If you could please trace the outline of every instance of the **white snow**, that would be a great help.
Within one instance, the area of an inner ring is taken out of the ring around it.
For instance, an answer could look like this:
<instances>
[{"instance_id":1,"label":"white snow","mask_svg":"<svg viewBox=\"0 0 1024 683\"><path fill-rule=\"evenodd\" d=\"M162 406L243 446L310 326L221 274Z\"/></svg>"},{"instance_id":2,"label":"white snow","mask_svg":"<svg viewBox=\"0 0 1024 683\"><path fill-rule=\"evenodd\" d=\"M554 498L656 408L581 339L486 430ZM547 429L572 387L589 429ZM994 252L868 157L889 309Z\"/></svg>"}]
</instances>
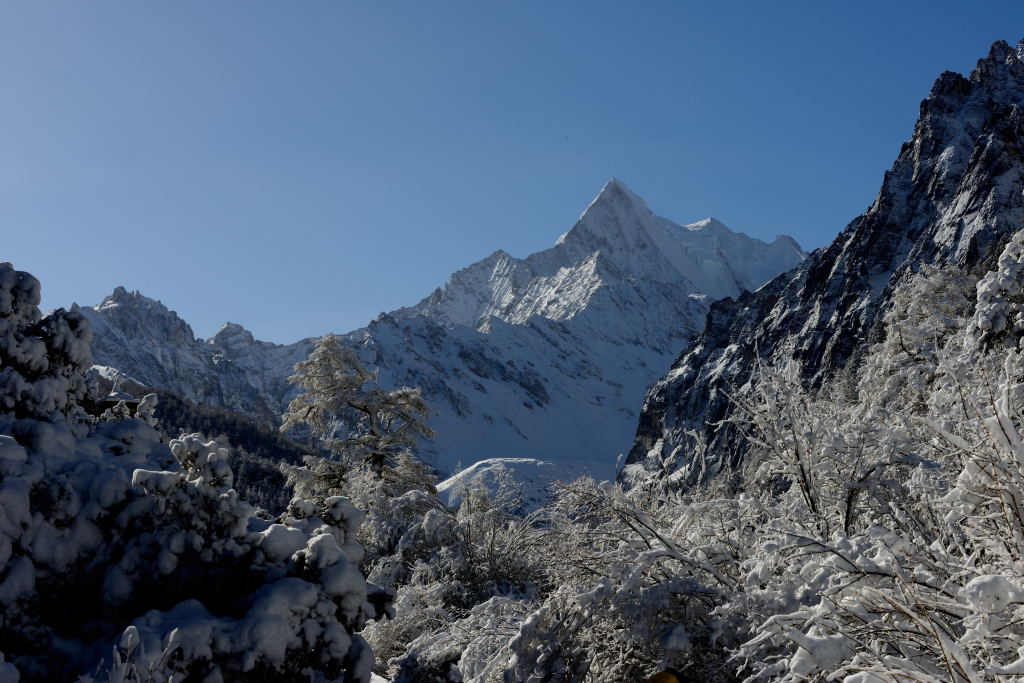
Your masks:
<instances>
[{"instance_id":1,"label":"white snow","mask_svg":"<svg viewBox=\"0 0 1024 683\"><path fill-rule=\"evenodd\" d=\"M489 458L475 463L437 485L437 491L441 500L451 507L458 507L467 489L482 488L494 493L503 485L511 484L521 491L522 499L519 511L526 512L535 509L549 500L551 485L559 481L567 481L583 474L549 462L528 458Z\"/></svg>"},{"instance_id":2,"label":"white snow","mask_svg":"<svg viewBox=\"0 0 1024 683\"><path fill-rule=\"evenodd\" d=\"M1024 602L1024 591L1014 582L1005 576L997 575L982 575L972 579L963 589L963 597L976 609L985 613L995 614L1001 612L1011 603Z\"/></svg>"}]
</instances>

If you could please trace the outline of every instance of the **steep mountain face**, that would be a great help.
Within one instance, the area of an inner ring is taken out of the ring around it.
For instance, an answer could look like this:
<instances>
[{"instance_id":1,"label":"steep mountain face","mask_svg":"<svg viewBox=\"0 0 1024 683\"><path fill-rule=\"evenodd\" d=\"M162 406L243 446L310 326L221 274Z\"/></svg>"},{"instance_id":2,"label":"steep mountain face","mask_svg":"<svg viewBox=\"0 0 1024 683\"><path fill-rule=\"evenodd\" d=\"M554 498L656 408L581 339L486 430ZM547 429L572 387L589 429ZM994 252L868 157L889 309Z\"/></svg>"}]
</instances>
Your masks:
<instances>
[{"instance_id":1,"label":"steep mountain face","mask_svg":"<svg viewBox=\"0 0 1024 683\"><path fill-rule=\"evenodd\" d=\"M524 324L534 315L562 322L604 305L600 297L621 307L642 303L655 310L634 313L642 318L688 307L678 294L701 295L712 300L755 289L776 274L781 264L798 262L802 252L793 239L780 235L771 245L733 232L713 218L682 227L653 214L644 201L614 178L605 186L572 229L560 238L554 247L519 260L501 251L454 274L446 285L411 309L403 309L395 315L422 315L442 324L472 326L492 316L512 324ZM664 325L648 325L653 333L664 334ZM607 327L617 327L615 320L607 320Z\"/></svg>"},{"instance_id":2,"label":"steep mountain face","mask_svg":"<svg viewBox=\"0 0 1024 683\"><path fill-rule=\"evenodd\" d=\"M829 247L814 252L796 268L781 275L757 291L713 304L705 331L691 343L666 375L648 391L634 442L621 477L627 484L665 475L691 481L742 459L744 441L731 426L715 426L733 410L725 392L744 386L752 377L755 361L796 360L809 387L819 387L848 362L865 343L895 287L920 264L956 264L967 268L987 259L1009 235L1024 226L1024 150L1021 145L1024 128L1024 41L1015 48L998 41L968 78L952 72L942 73L922 105L912 139L904 144L875 201L863 215L853 220ZM703 432L708 441L707 453L697 462L687 431Z\"/></svg>"},{"instance_id":3,"label":"steep mountain face","mask_svg":"<svg viewBox=\"0 0 1024 683\"><path fill-rule=\"evenodd\" d=\"M643 201L618 181L610 181L569 232L552 248L518 260L501 251L454 274L447 284L416 305L381 316L367 327L341 336L369 366L379 368L381 386L419 386L436 413L430 422L439 437L422 448L444 472L488 458L540 458L600 476L611 477L617 455L628 450L644 391L703 325L711 299L741 294L800 261L805 255L791 238L781 236L770 244L733 232L712 218L684 227L654 215ZM153 300L119 289L99 306L84 310L96 327L95 362L114 367L146 384L167 388L190 400L221 405L275 422L294 390L286 383L295 363L309 355L312 339L285 346L260 342L238 325L228 324L210 340L197 340L184 322Z\"/></svg>"}]
</instances>

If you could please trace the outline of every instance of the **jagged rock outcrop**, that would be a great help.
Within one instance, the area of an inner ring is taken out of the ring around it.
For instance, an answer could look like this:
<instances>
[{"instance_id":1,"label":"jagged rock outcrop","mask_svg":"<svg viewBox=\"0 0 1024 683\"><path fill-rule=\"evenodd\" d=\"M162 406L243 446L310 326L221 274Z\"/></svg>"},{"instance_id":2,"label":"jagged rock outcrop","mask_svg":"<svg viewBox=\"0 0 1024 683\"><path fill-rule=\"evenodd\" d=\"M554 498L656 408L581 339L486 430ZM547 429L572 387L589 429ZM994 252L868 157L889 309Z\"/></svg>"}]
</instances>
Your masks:
<instances>
[{"instance_id":1,"label":"jagged rock outcrop","mask_svg":"<svg viewBox=\"0 0 1024 683\"><path fill-rule=\"evenodd\" d=\"M688 481L739 463L744 452L743 440L735 428L718 424L734 410L726 393L749 382L757 358L771 363L791 358L797 362L809 387L819 387L856 356L868 337L895 286L919 264L956 264L968 268L993 255L1007 236L1024 226L1024 64L1024 41L1015 48L1000 40L967 78L953 72L943 72L922 104L911 141L904 144L875 201L864 214L854 219L829 247L815 251L801 264L755 292L712 304L705 331L691 342L668 374L648 390L635 441L620 478L628 484L666 475ZM708 448L700 462L695 462L689 430L705 434Z\"/></svg>"},{"instance_id":2,"label":"jagged rock outcrop","mask_svg":"<svg viewBox=\"0 0 1024 683\"><path fill-rule=\"evenodd\" d=\"M341 336L369 366L379 368L382 386L419 386L436 414L430 420L439 437L421 450L445 472L487 458L541 458L610 478L618 455L628 450L644 392L703 325L710 299L738 295L799 262L805 255L791 238L781 236L769 244L734 232L712 218L684 227L654 215L644 202L620 182L610 181L571 229L552 248L520 260L500 251L454 274L448 283L415 306L385 314L365 328ZM96 363L117 368L145 384L166 388L190 400L228 407L272 421L282 412L293 390L286 381L295 363L309 354L312 340L281 346L258 341L242 327L230 323L208 341L197 340L184 322L153 300L119 289L99 306L83 310L94 322Z\"/></svg>"}]
</instances>

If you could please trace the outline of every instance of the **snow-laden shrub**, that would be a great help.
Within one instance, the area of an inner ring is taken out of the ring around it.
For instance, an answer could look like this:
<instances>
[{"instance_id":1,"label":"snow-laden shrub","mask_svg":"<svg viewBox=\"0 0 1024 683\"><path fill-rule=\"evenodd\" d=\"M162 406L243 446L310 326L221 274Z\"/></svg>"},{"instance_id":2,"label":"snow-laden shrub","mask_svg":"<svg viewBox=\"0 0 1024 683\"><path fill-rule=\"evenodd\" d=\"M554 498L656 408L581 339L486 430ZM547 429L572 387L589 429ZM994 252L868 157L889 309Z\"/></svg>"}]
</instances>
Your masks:
<instances>
[{"instance_id":1,"label":"snow-laden shrub","mask_svg":"<svg viewBox=\"0 0 1024 683\"><path fill-rule=\"evenodd\" d=\"M939 375L940 354L951 338L964 332L964 315L973 305L975 281L956 267L939 268L925 264L920 267L919 271L894 292L882 321L885 331L883 340L871 348L860 371L857 383L858 404L867 414L866 419L880 419L881 413L894 410L906 414L922 411Z\"/></svg>"},{"instance_id":2,"label":"snow-laden shrub","mask_svg":"<svg viewBox=\"0 0 1024 683\"><path fill-rule=\"evenodd\" d=\"M38 315L38 281L0 264L0 530L0 637L4 658L0 675L25 681L70 680L81 673L103 680L159 681L182 680L308 680L312 677L366 681L373 655L356 631L377 612L358 566L363 556L355 534L363 516L347 500L333 496L316 505L297 499L280 523L260 518L235 494L226 449L195 434L166 444L147 421L130 417L93 423L78 419L78 401L86 386L84 369L90 365L89 332L85 319L59 311L45 319Z\"/></svg>"},{"instance_id":3,"label":"snow-laden shrub","mask_svg":"<svg viewBox=\"0 0 1024 683\"><path fill-rule=\"evenodd\" d=\"M435 491L436 478L425 464L415 459L409 451L397 455L393 466L386 466L378 473L366 465L347 470L341 490L367 517L360 529L359 539L366 551L364 565L368 571L379 559L393 556L403 535L412 527L418 525L427 513L444 507Z\"/></svg>"},{"instance_id":4,"label":"snow-laden shrub","mask_svg":"<svg viewBox=\"0 0 1024 683\"><path fill-rule=\"evenodd\" d=\"M1024 332L1024 230L1013 235L1000 255L996 271L989 271L977 284L977 304L969 334L974 342L986 348L1000 346L1018 348Z\"/></svg>"},{"instance_id":5,"label":"snow-laden shrub","mask_svg":"<svg viewBox=\"0 0 1024 683\"><path fill-rule=\"evenodd\" d=\"M397 659L398 669L394 681L410 681L433 678L442 681L449 680L464 683L496 683L503 680L509 660L507 645L518 634L521 625L538 605L537 600L526 596L496 596L471 608L465 616L448 620L426 630L409 642L404 656Z\"/></svg>"},{"instance_id":6,"label":"snow-laden shrub","mask_svg":"<svg viewBox=\"0 0 1024 683\"><path fill-rule=\"evenodd\" d=\"M167 611L152 611L134 621L121 637L120 648L147 668L158 662L166 668L208 675L215 671L224 677L272 676L276 679L306 680L304 671L320 671L333 678L344 672L356 679L368 675L372 657L361 637L354 634L376 610L368 603L366 582L358 568L363 553L354 536L363 516L345 498L330 498L317 507L300 500L293 501L291 513L277 524L253 517L251 508L232 490L226 450L193 435L171 443L171 449L185 470L184 475L136 469L133 483L144 488L166 519L189 520L166 535L156 530L148 539L148 555L155 554L160 575L152 589L166 591L164 575L177 579L182 600ZM206 592L206 599L186 598Z\"/></svg>"},{"instance_id":7,"label":"snow-laden shrub","mask_svg":"<svg viewBox=\"0 0 1024 683\"><path fill-rule=\"evenodd\" d=\"M0 411L18 418L29 418L46 421L55 421L74 412L87 389L86 376L78 370L91 364L91 330L82 313L59 309L42 318L38 306L40 299L40 282L30 274L15 270L10 263L0 263Z\"/></svg>"},{"instance_id":8,"label":"snow-laden shrub","mask_svg":"<svg viewBox=\"0 0 1024 683\"><path fill-rule=\"evenodd\" d=\"M761 469L781 468L786 486L781 494L756 495L765 511L756 580L733 604L746 610L754 624L753 635L736 653L750 680L802 681L817 677L849 681L981 681L1024 672L1024 639L1018 625L1024 620L1024 535L1024 448L1022 442L1021 360L1014 335L1013 287L1021 240L1015 238L1002 256L999 273L989 273L979 286L974 319L963 319L960 335L935 329L936 349L916 355L891 339L872 350L884 357L869 359L866 368L893 368L888 380L898 379L907 359L920 364L911 376L928 378L915 389L924 401L892 402L880 411L870 404L885 373L863 375L862 405L839 405L826 396L808 397L793 383L782 391L814 407L780 418L775 403L750 401L753 423L776 425L760 443ZM800 480L804 471L812 471L835 441L841 446L831 468L820 468L807 486ZM857 504L843 524L840 501L856 492ZM867 479L856 473L874 470Z\"/></svg>"},{"instance_id":9,"label":"snow-laden shrub","mask_svg":"<svg viewBox=\"0 0 1024 683\"><path fill-rule=\"evenodd\" d=\"M486 666L488 658L515 632L509 614L526 612L546 581L541 540L544 534L538 514L520 517L507 512L500 501L520 494L502 486L496 492L479 487L467 487L456 510L445 506L434 496L416 488L393 500L394 509L415 519L398 539L391 554L374 561L368 578L375 583L397 591L393 620L371 623L363 633L376 650L382 671L386 669L394 680L402 682L464 680ZM488 639L473 629L483 624L503 624L504 639L493 634Z\"/></svg>"},{"instance_id":10,"label":"snow-laden shrub","mask_svg":"<svg viewBox=\"0 0 1024 683\"><path fill-rule=\"evenodd\" d=\"M958 424L955 432L924 416L909 441L909 449L924 453L946 451L871 486L885 489L880 496L868 490L859 524L848 530L836 527L819 531L807 523L806 511L786 504L785 498L773 508L764 505L769 518L760 530L763 537L756 582L736 604L745 606L753 618L752 600L760 600L760 612L765 618L738 653L754 680L800 681L826 674L851 676L847 680L934 680L973 681L1018 667L1018 652L1024 641L1014 625L1022 620L1021 518L1024 487L1024 459L1015 450L1020 428L1007 411L1010 384L1004 376L999 398L989 404L974 404L976 419ZM962 463L958 471L928 463Z\"/></svg>"},{"instance_id":11,"label":"snow-laden shrub","mask_svg":"<svg viewBox=\"0 0 1024 683\"><path fill-rule=\"evenodd\" d=\"M554 590L541 601L506 646L506 680L643 680L653 671L671 666L696 680L729 680L728 648L737 644L735 617L717 610L743 583L738 567L752 546L751 521L737 501L708 495L681 497L665 492L624 492L611 484L582 480L561 487L551 513L552 523L545 552Z\"/></svg>"}]
</instances>

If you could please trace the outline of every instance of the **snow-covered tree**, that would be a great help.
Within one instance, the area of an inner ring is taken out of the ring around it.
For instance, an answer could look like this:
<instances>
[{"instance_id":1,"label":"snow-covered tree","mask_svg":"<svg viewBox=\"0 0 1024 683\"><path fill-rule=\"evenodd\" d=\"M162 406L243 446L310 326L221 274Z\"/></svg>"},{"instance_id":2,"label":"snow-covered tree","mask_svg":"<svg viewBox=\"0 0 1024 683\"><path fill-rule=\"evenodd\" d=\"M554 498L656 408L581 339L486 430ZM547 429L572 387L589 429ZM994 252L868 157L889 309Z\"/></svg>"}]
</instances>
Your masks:
<instances>
[{"instance_id":1,"label":"snow-covered tree","mask_svg":"<svg viewBox=\"0 0 1024 683\"><path fill-rule=\"evenodd\" d=\"M78 412L81 399L85 397L88 383L82 369L91 363L91 329L81 312L58 309L43 318L38 308L40 300L40 282L30 274L15 270L10 263L0 263L0 410L15 418L51 422L60 422Z\"/></svg>"},{"instance_id":2,"label":"snow-covered tree","mask_svg":"<svg viewBox=\"0 0 1024 683\"><path fill-rule=\"evenodd\" d=\"M339 458L347 462L368 464L379 475L387 464L394 464L399 454L414 447L418 439L432 437L434 433L426 424L429 410L418 389L405 387L389 391L374 385L378 373L363 366L353 350L342 345L334 335L329 334L319 340L309 358L296 364L295 372L290 381L300 386L303 391L289 403L287 411L282 417L282 432L304 424Z\"/></svg>"},{"instance_id":3,"label":"snow-covered tree","mask_svg":"<svg viewBox=\"0 0 1024 683\"><path fill-rule=\"evenodd\" d=\"M735 616L718 613L718 608L743 581L738 568L750 545L751 520L744 520L737 502L708 491L684 496L666 491L625 492L614 485L585 479L561 486L551 511L552 525L545 554L549 559L551 592L521 625L516 637L508 642L506 680L576 681L581 680L642 680L655 671L671 666L695 680L728 680L727 652L736 642Z\"/></svg>"},{"instance_id":4,"label":"snow-covered tree","mask_svg":"<svg viewBox=\"0 0 1024 683\"><path fill-rule=\"evenodd\" d=\"M857 379L858 403L875 419L893 409L909 414L922 411L940 373L939 364L943 350L952 337L964 333L965 318L973 307L976 280L956 267L939 268L925 264L901 286L894 291L883 319L884 339L870 349Z\"/></svg>"},{"instance_id":5,"label":"snow-covered tree","mask_svg":"<svg viewBox=\"0 0 1024 683\"><path fill-rule=\"evenodd\" d=\"M1012 236L998 259L997 270L988 272L977 284L977 304L970 332L971 340L986 348L997 346L1019 348L1019 342L1024 333L1024 230Z\"/></svg>"}]
</instances>

